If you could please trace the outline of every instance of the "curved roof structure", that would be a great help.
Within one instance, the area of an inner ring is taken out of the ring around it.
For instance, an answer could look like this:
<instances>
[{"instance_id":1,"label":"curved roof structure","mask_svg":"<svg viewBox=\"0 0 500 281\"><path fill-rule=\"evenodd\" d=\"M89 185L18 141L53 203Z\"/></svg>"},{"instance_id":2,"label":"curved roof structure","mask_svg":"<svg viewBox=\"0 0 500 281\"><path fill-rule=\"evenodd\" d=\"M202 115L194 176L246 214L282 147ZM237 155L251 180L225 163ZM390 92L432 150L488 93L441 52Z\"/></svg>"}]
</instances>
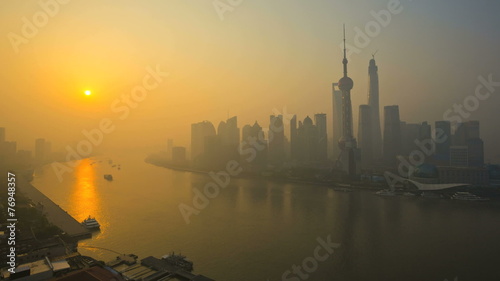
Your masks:
<instances>
[{"instance_id":1,"label":"curved roof structure","mask_svg":"<svg viewBox=\"0 0 500 281\"><path fill-rule=\"evenodd\" d=\"M394 183L398 182L405 183L410 183L414 185L418 190L425 191L436 191L463 186L469 186L470 184L464 183L460 183L438 184L430 184L422 183L412 180L395 175L389 172L385 172L384 175L388 183L392 190L394 187Z\"/></svg>"},{"instance_id":2,"label":"curved roof structure","mask_svg":"<svg viewBox=\"0 0 500 281\"><path fill-rule=\"evenodd\" d=\"M434 191L443 190L451 188L471 185L469 184L460 183L440 184L429 184L421 183L411 180L406 179L406 181L411 183L416 186L419 190L426 191Z\"/></svg>"}]
</instances>

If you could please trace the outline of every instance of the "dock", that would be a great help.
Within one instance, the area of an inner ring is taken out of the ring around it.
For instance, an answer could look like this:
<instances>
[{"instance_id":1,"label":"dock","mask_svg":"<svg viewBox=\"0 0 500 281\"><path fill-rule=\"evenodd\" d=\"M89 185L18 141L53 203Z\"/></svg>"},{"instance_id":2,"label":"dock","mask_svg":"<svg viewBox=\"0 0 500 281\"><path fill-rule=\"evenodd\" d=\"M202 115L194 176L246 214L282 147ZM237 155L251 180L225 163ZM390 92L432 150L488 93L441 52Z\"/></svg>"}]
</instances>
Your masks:
<instances>
[{"instance_id":1,"label":"dock","mask_svg":"<svg viewBox=\"0 0 500 281\"><path fill-rule=\"evenodd\" d=\"M146 267L151 268L159 272L167 272L177 277L181 277L187 280L194 281L215 281L202 275L195 275L191 273L176 267L172 265L161 259L156 258L151 256L141 259L141 264Z\"/></svg>"},{"instance_id":2,"label":"dock","mask_svg":"<svg viewBox=\"0 0 500 281\"><path fill-rule=\"evenodd\" d=\"M202 275L196 275L171 264L164 260L150 256L141 260L140 263L126 264L123 262L122 257L118 257L116 261L113 261L108 264L111 268L128 280L158 281L171 280L172 278L176 278L176 280L197 281L214 281L214 280Z\"/></svg>"},{"instance_id":3,"label":"dock","mask_svg":"<svg viewBox=\"0 0 500 281\"><path fill-rule=\"evenodd\" d=\"M69 214L27 181L19 176L17 179L17 187L19 191L32 200L35 205L43 206L43 212L46 216L48 221L54 225L58 226L63 231L73 239L80 240L91 238L91 233L85 228Z\"/></svg>"}]
</instances>

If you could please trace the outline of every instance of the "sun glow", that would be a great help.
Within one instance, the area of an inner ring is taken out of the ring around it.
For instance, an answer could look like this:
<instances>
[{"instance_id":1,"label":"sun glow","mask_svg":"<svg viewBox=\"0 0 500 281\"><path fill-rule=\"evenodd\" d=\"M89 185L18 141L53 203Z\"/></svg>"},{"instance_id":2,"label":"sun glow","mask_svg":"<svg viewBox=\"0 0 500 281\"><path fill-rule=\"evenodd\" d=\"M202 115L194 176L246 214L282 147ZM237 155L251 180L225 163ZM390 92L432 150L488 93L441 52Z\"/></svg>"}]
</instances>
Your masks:
<instances>
[{"instance_id":1,"label":"sun glow","mask_svg":"<svg viewBox=\"0 0 500 281\"><path fill-rule=\"evenodd\" d=\"M85 95L90 96L92 94L90 90L86 90L85 93Z\"/></svg>"}]
</instances>

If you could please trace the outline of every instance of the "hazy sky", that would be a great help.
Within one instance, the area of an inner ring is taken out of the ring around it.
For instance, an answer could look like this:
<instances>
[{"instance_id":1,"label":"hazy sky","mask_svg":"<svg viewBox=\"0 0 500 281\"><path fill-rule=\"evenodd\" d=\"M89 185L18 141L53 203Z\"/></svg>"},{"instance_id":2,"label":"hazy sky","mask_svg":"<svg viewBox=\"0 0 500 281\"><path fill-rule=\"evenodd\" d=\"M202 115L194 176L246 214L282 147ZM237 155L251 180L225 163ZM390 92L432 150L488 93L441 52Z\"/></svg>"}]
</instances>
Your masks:
<instances>
[{"instance_id":1,"label":"hazy sky","mask_svg":"<svg viewBox=\"0 0 500 281\"><path fill-rule=\"evenodd\" d=\"M256 120L265 128L274 108L297 114L300 119L321 112L327 113L331 127L331 84L342 76L342 53L339 45L342 39L342 23L346 23L347 43L354 46L355 27L365 30L365 25L375 19L371 13L386 9L391 1L358 0L315 1L297 0L246 0L220 17L211 0L106 1L102 0L72 1L59 7L42 27L19 45L17 54L11 43L12 33L23 37L23 16L33 23L33 16L43 10L38 1L14 1L0 0L0 34L4 34L0 42L0 80L1 90L0 127L7 127L7 139L18 141L18 149L33 149L34 139L40 137L52 140L57 148L68 142L76 142L83 138L82 130L97 128L100 120L107 117L113 120L117 130L105 137L102 147L138 145L153 148L162 146L172 137L178 145L189 145L190 123L209 120L216 125L229 115L238 115L240 127ZM494 81L500 81L500 2L491 0L467 1L463 0L421 1L401 0L400 11L358 54L350 56L349 75L355 81L352 95L355 128L359 105L367 102L367 68L371 54L377 50L376 60L379 67L381 113L384 105L399 104L402 121L414 122L442 120L444 112L474 93L480 75L486 77L492 73ZM481 132L488 153L487 160L494 156L500 159L500 135L497 129L500 86L497 91L474 111L467 120L481 120ZM148 66L154 67L171 74L121 121L120 114L111 110L112 102L142 83ZM92 96L84 96L84 90L92 90ZM224 3L237 1L219 0Z\"/></svg>"}]
</instances>

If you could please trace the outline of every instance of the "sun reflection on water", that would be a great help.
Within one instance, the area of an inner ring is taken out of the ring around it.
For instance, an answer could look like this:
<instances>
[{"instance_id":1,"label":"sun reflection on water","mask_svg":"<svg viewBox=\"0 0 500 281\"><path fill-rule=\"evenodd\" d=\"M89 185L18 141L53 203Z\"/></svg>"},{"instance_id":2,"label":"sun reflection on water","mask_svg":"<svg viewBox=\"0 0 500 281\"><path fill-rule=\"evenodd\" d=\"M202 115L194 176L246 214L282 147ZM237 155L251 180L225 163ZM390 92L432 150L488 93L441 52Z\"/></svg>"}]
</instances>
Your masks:
<instances>
[{"instance_id":1,"label":"sun reflection on water","mask_svg":"<svg viewBox=\"0 0 500 281\"><path fill-rule=\"evenodd\" d=\"M90 159L82 159L76 168L76 180L70 197L70 201L72 204L70 208L73 215L78 221L82 221L89 216L95 217L100 222L102 222L101 211L101 202L99 194L97 191L95 166L91 165L93 161Z\"/></svg>"}]
</instances>

